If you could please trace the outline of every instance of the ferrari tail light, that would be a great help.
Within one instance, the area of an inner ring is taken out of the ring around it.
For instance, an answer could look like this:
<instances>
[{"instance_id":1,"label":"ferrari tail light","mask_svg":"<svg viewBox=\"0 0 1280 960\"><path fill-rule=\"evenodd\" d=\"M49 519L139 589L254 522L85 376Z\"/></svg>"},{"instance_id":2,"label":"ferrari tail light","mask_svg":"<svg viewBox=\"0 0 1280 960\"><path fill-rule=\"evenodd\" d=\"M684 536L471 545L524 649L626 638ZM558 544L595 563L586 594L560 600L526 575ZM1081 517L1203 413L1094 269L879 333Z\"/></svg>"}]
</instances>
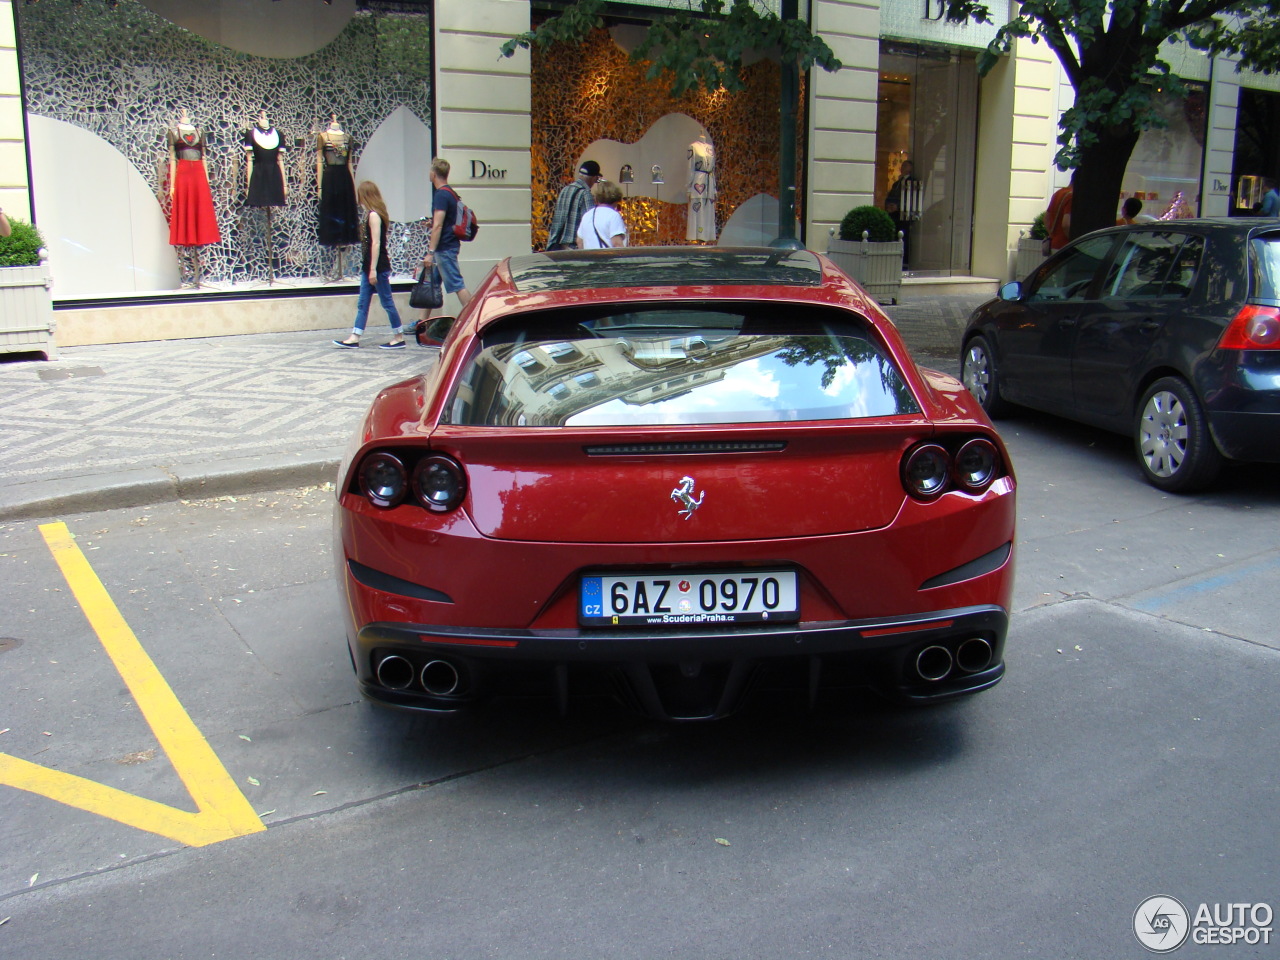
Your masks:
<instances>
[{"instance_id":1,"label":"ferrari tail light","mask_svg":"<svg viewBox=\"0 0 1280 960\"><path fill-rule=\"evenodd\" d=\"M467 489L466 475L461 466L451 458L441 455L430 455L420 460L414 468L412 480L413 490L419 502L426 508L434 512L447 512L457 508L465 497Z\"/></svg>"},{"instance_id":2,"label":"ferrari tail light","mask_svg":"<svg viewBox=\"0 0 1280 960\"><path fill-rule=\"evenodd\" d=\"M407 447L393 450L374 450L362 459L351 483L350 493L358 492L377 508L391 509L409 500L434 513L449 512L459 507L467 494L468 486L466 472L456 459L426 449Z\"/></svg>"},{"instance_id":3,"label":"ferrari tail light","mask_svg":"<svg viewBox=\"0 0 1280 960\"><path fill-rule=\"evenodd\" d=\"M403 501L408 488L408 475L404 465L398 457L386 452L375 452L365 457L359 466L358 477L359 486L363 495L375 506L386 509L394 507Z\"/></svg>"},{"instance_id":4,"label":"ferrari tail light","mask_svg":"<svg viewBox=\"0 0 1280 960\"><path fill-rule=\"evenodd\" d=\"M994 444L984 438L977 438L969 441L962 446L955 457L955 474L960 485L967 490L976 492L985 489L996 478L1000 460L998 452Z\"/></svg>"},{"instance_id":5,"label":"ferrari tail light","mask_svg":"<svg viewBox=\"0 0 1280 960\"><path fill-rule=\"evenodd\" d=\"M903 461L902 476L904 486L909 494L920 499L933 499L945 491L951 478L951 458L945 448L936 444L923 444L913 449Z\"/></svg>"},{"instance_id":6,"label":"ferrari tail light","mask_svg":"<svg viewBox=\"0 0 1280 960\"><path fill-rule=\"evenodd\" d=\"M1221 336L1217 346L1222 349L1260 350L1280 349L1280 307L1246 304L1238 312Z\"/></svg>"},{"instance_id":7,"label":"ferrari tail light","mask_svg":"<svg viewBox=\"0 0 1280 960\"><path fill-rule=\"evenodd\" d=\"M901 463L901 477L904 488L909 495L917 500L932 501L951 489L970 494L981 493L1005 473L1000 452L994 443L986 437L959 437L951 440L921 443L907 451Z\"/></svg>"}]
</instances>

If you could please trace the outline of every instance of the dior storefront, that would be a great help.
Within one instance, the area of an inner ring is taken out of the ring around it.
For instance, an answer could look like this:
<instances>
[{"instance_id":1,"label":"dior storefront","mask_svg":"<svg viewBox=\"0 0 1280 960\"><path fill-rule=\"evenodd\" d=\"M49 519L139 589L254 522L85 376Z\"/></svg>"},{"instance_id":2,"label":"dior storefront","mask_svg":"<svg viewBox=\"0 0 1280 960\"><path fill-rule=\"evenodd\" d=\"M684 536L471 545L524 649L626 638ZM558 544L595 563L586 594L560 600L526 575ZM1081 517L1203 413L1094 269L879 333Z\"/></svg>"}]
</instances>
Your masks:
<instances>
[{"instance_id":1,"label":"dior storefront","mask_svg":"<svg viewBox=\"0 0 1280 960\"><path fill-rule=\"evenodd\" d=\"M51 250L56 308L169 300L185 304L163 337L273 329L287 311L265 308L250 318L254 302L303 293L347 307L355 257L348 186L364 178L378 182L391 212L393 269L407 281L425 244L429 158L442 155L453 164L452 182L481 220L482 231L459 258L469 286L502 257L543 248L556 194L586 158L619 184L634 244L763 243L777 235L780 142L778 65L766 57L746 64L743 92L675 96L627 58L646 17L643 3L621 4L581 48L497 56L502 40L527 30L546 10L512 0L42 0L6 4L14 19L25 128L0 158L25 157L32 209ZM801 10L846 64L836 75L816 69L803 79L796 128L798 237L820 252L848 209L862 204L891 205L908 241L907 269L922 278L1009 277L1018 239L1066 176L1053 169L1055 118L1070 104L1070 89L1044 45L1027 45L985 79L976 77L976 56L994 34L994 25L946 24L939 0L808 0ZM1247 193L1245 175L1267 174L1262 159L1232 171L1238 80L1229 66L1189 56L1173 69L1196 83L1188 97L1166 102L1169 126L1143 139L1124 184L1161 213L1180 195L1196 211L1216 215ZM189 332L194 302L237 297L242 305L197 334ZM77 342L95 342L123 311L103 308L82 324ZM152 313L120 338L156 337ZM313 306L291 312L297 324L322 323ZM6 199L27 182L4 170Z\"/></svg>"}]
</instances>

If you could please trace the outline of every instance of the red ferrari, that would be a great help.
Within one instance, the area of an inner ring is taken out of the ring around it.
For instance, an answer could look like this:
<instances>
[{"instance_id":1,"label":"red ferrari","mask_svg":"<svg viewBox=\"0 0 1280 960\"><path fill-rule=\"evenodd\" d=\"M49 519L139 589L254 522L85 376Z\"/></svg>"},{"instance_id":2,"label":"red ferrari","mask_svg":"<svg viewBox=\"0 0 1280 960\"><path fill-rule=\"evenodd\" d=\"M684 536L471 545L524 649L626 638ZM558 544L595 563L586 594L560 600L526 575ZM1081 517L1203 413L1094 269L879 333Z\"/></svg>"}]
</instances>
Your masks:
<instances>
[{"instance_id":1,"label":"red ferrari","mask_svg":"<svg viewBox=\"0 0 1280 960\"><path fill-rule=\"evenodd\" d=\"M366 416L339 477L335 544L351 657L362 693L379 704L446 712L487 697L532 694L555 698L563 710L576 695L608 692L652 717L684 720L722 718L750 697L848 698L867 688L904 702L936 701L989 688L1000 680L1013 578L1015 479L1004 445L969 392L950 376L916 367L891 321L864 292L824 258L805 250L681 248L535 253L498 264L444 336L439 360L420 376L381 390Z\"/></svg>"}]
</instances>

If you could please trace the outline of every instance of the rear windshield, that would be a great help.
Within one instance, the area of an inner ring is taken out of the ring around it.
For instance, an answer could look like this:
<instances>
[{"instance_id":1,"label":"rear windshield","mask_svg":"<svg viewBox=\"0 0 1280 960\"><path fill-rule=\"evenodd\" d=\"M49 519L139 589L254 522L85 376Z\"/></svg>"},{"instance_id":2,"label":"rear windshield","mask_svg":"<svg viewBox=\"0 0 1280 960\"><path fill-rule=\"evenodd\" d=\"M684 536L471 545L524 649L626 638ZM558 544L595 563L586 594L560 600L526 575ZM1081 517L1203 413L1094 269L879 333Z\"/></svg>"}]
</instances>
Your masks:
<instances>
[{"instance_id":1,"label":"rear windshield","mask_svg":"<svg viewBox=\"0 0 1280 960\"><path fill-rule=\"evenodd\" d=\"M446 410L446 422L462 425L513 427L683 425L832 420L919 413L919 408L894 363L877 345L862 319L834 310L710 305L616 311L577 311L522 315L485 330Z\"/></svg>"},{"instance_id":2,"label":"rear windshield","mask_svg":"<svg viewBox=\"0 0 1280 960\"><path fill-rule=\"evenodd\" d=\"M1255 298L1280 302L1280 233L1271 233L1260 236L1255 236L1252 241L1254 273L1253 288Z\"/></svg>"}]
</instances>

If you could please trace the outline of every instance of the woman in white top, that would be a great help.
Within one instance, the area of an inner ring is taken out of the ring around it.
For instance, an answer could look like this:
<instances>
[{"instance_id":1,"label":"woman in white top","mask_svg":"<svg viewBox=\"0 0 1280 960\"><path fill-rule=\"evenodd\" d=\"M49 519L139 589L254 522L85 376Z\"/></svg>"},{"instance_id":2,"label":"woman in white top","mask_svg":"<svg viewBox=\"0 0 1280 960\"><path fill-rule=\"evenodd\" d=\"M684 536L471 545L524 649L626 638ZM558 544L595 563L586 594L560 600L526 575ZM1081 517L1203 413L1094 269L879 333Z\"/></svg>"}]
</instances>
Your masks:
<instances>
[{"instance_id":1,"label":"woman in white top","mask_svg":"<svg viewBox=\"0 0 1280 960\"><path fill-rule=\"evenodd\" d=\"M585 213L577 229L577 248L582 249L597 249L628 246L628 228L617 208L622 199L622 191L615 183L601 179L592 187L591 192L596 204Z\"/></svg>"}]
</instances>

